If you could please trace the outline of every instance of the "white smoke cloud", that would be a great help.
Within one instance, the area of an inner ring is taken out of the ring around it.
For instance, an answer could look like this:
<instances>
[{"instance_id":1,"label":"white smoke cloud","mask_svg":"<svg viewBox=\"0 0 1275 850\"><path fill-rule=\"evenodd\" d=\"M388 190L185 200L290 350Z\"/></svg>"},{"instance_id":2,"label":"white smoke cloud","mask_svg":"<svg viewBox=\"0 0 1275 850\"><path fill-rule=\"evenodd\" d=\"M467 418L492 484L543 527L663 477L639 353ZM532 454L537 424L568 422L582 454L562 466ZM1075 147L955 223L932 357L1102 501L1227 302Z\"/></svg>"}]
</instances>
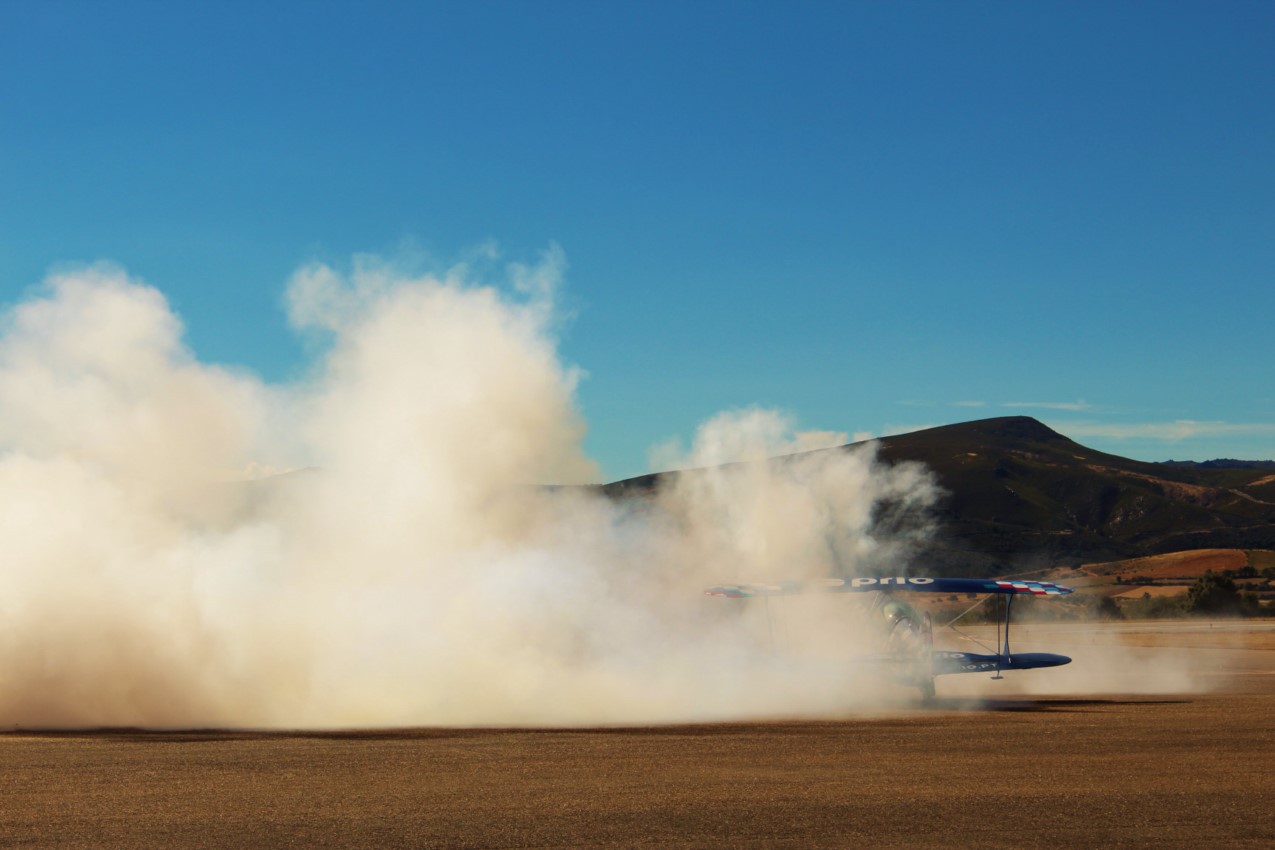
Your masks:
<instances>
[{"instance_id":1,"label":"white smoke cloud","mask_svg":"<svg viewBox=\"0 0 1275 850\"><path fill-rule=\"evenodd\" d=\"M698 427L693 448L688 452L676 438L654 448L650 454L650 466L655 471L675 469L709 467L741 462L759 462L774 457L846 445L850 440L846 433L827 431L796 432L792 417L773 410L751 409L721 412Z\"/></svg>"},{"instance_id":2,"label":"white smoke cloud","mask_svg":"<svg viewBox=\"0 0 1275 850\"><path fill-rule=\"evenodd\" d=\"M267 390L255 379L198 363L181 342L182 326L159 292L129 279L121 270L103 265L49 278L40 294L5 315L0 355L0 446L32 456L72 458L97 465L114 477L158 487L170 487L215 477L217 473L244 466L263 448L261 429L270 406Z\"/></svg>"},{"instance_id":3,"label":"white smoke cloud","mask_svg":"<svg viewBox=\"0 0 1275 850\"><path fill-rule=\"evenodd\" d=\"M870 572L880 564L880 557L899 554L893 544L900 542L899 535L876 536L874 510L887 502L919 519L938 494L927 472L917 464L888 467L877 464L873 444L852 452L834 449L849 442L846 434L831 432L794 432L791 418L775 411L751 409L720 413L699 427L692 449L680 458L664 451L670 469L699 469L699 474L679 476L664 499L671 513L682 518L697 531L690 539L701 546L694 560L715 565L716 573L738 581L773 578L776 570L789 579ZM913 527L913 533L924 533L923 525Z\"/></svg>"},{"instance_id":4,"label":"white smoke cloud","mask_svg":"<svg viewBox=\"0 0 1275 850\"><path fill-rule=\"evenodd\" d=\"M704 425L677 466L730 466L683 477L653 497L617 505L580 486L598 473L581 448L584 426L573 399L579 373L557 357L555 294L566 262L555 248L534 265L512 266L498 284L475 282L468 266L439 275L412 275L374 258L359 258L348 273L317 264L298 271L287 289L293 326L329 338L307 381L283 387L198 361L182 342L182 326L160 293L110 265L52 276L38 295L6 313L0 344L0 525L6 547L0 566L0 723L28 725L204 725L289 726L646 722L848 710L864 700L863 677L844 668L847 617L820 599L778 625L787 652L773 654L775 621L760 620L758 608L702 597L705 584L751 578L798 578L864 569L903 555L907 523L882 531L877 512L919 517L935 492L923 469L877 465L872 449L812 451L846 443L845 434L794 432L791 421L766 410L722 414ZM263 469L314 469L262 480Z\"/></svg>"}]
</instances>

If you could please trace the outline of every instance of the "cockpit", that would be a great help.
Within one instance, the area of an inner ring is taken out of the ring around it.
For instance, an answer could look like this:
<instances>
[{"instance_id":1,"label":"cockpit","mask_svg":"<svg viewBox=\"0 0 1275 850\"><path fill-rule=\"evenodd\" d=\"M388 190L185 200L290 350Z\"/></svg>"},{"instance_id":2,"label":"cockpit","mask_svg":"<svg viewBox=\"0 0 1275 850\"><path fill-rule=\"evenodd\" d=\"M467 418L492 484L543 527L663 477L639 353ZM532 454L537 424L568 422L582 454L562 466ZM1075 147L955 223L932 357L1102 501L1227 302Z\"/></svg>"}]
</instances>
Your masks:
<instances>
[{"instance_id":1,"label":"cockpit","mask_svg":"<svg viewBox=\"0 0 1275 850\"><path fill-rule=\"evenodd\" d=\"M915 656L925 650L925 639L922 633L922 619L912 606L887 594L883 596L879 609L884 618L887 632L886 651L892 655Z\"/></svg>"}]
</instances>

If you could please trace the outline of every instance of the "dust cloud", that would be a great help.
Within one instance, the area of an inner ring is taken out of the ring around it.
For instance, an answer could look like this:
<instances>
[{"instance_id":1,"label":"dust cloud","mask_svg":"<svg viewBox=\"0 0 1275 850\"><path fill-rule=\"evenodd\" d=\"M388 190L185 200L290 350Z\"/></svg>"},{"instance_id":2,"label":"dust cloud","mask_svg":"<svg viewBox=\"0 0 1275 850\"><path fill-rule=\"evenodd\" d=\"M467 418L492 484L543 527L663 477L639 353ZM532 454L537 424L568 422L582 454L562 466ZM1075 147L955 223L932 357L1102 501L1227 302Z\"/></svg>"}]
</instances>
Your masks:
<instances>
[{"instance_id":1,"label":"dust cloud","mask_svg":"<svg viewBox=\"0 0 1275 850\"><path fill-rule=\"evenodd\" d=\"M645 497L612 502L588 486L599 473L582 448L585 427L574 399L580 374L557 355L562 254L551 249L534 264L509 266L494 282L464 265L435 274L410 274L375 258L359 258L347 273L321 264L298 270L286 289L289 320L317 353L305 379L272 385L247 372L200 362L184 342L182 323L158 290L107 264L60 272L4 314L0 353L0 724L27 726L236 726L269 727L629 723L842 712L876 704L875 682L847 664L857 637L833 600L814 600L780 627L784 653L775 653L775 626L756 605L703 597L702 588L718 582L847 574L904 557L936 492L924 469L877 464L873 450L831 450L845 435L795 433L791 421L770 410L729 411L705 423L688 450L664 446L662 458L675 468L714 467ZM873 519L886 504L914 521L880 529Z\"/></svg>"}]
</instances>

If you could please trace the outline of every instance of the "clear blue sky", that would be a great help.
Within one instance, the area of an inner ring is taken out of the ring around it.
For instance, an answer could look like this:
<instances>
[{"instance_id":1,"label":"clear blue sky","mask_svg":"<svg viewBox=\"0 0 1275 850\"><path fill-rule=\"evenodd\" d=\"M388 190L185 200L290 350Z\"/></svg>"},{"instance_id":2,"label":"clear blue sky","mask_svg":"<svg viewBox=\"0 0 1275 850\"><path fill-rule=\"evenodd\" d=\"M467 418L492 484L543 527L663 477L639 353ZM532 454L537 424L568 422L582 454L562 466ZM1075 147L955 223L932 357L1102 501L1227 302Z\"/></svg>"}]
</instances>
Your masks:
<instances>
[{"instance_id":1,"label":"clear blue sky","mask_svg":"<svg viewBox=\"0 0 1275 850\"><path fill-rule=\"evenodd\" d=\"M876 433L997 415L1030 414L1093 447L1144 459L1275 456L1275 4L1267 2L806 2L137 3L0 0L0 300L11 304L58 263L109 259L165 291L187 324L190 344L203 360L246 365L275 382L295 376L307 360L280 307L285 281L301 263L417 247L445 261L491 239L514 261L559 244L570 262L562 356L589 373L578 394L590 430L588 449L611 479L645 472L647 450L722 409L758 404L791 410L803 428Z\"/></svg>"}]
</instances>

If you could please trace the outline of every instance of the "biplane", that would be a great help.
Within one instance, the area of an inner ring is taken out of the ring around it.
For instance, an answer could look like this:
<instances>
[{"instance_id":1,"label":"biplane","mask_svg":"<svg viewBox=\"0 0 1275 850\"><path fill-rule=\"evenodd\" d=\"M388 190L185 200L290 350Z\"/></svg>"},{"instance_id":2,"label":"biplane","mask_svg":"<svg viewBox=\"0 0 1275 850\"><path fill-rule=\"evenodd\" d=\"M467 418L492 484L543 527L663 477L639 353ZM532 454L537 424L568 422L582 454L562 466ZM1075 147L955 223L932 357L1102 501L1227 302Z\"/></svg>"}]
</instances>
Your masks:
<instances>
[{"instance_id":1,"label":"biplane","mask_svg":"<svg viewBox=\"0 0 1275 850\"><path fill-rule=\"evenodd\" d=\"M718 585L705 589L705 595L733 598L769 597L811 593L875 593L869 607L882 635L882 654L871 659L881 661L899 682L919 688L924 702L935 698L935 678L940 675L987 672L999 680L1003 671L1054 667L1070 663L1070 658L1059 654L1036 652L1022 653L1011 651L1010 626L1013 599L1023 595L1049 597L1070 594L1073 590L1051 582L1022 580L884 576L724 585ZM997 645L994 653L934 650L933 625L929 612L919 615L914 607L896 596L900 592L925 592L955 594L999 595L1005 599L1003 618L997 617Z\"/></svg>"}]
</instances>

